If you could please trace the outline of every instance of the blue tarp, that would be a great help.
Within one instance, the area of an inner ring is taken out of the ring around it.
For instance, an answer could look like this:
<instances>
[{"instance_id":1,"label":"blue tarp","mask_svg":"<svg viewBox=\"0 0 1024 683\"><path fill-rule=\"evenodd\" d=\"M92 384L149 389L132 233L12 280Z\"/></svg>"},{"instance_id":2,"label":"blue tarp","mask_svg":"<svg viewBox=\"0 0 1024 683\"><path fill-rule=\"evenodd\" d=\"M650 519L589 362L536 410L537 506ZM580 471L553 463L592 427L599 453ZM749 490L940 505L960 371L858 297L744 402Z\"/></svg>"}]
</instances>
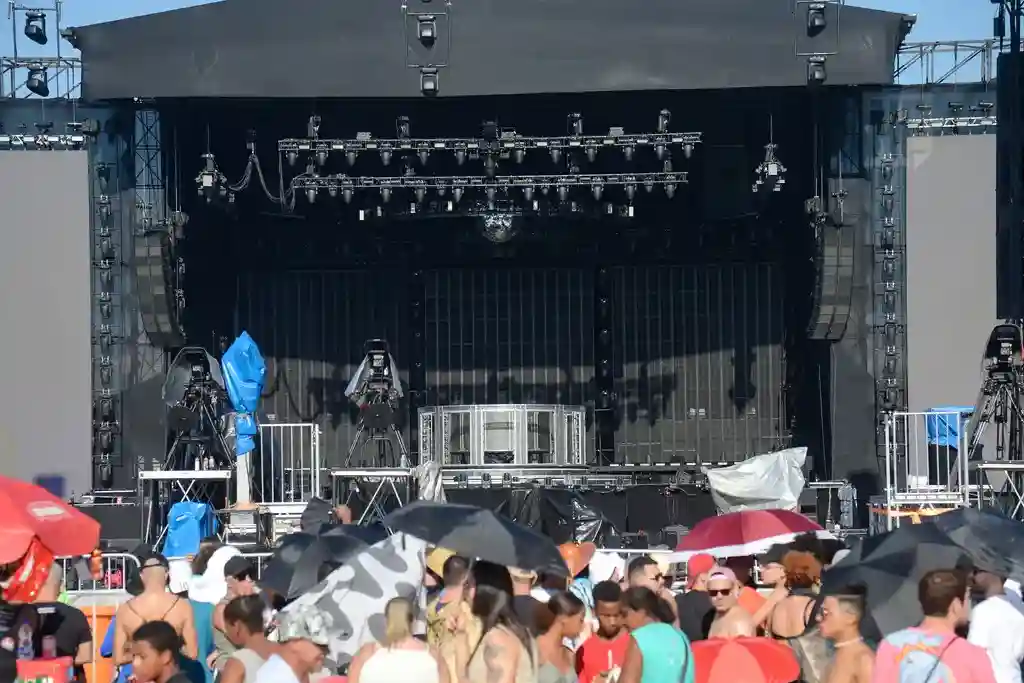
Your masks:
<instances>
[{"instance_id":1,"label":"blue tarp","mask_svg":"<svg viewBox=\"0 0 1024 683\"><path fill-rule=\"evenodd\" d=\"M927 440L929 445L933 445L945 447L959 448L961 444L961 433L970 416L974 411L974 406L943 406L928 409L926 419Z\"/></svg>"},{"instance_id":2,"label":"blue tarp","mask_svg":"<svg viewBox=\"0 0 1024 683\"><path fill-rule=\"evenodd\" d=\"M190 501L183 501L172 504L167 517L167 532L162 551L166 557L184 557L193 555L198 552L200 541L205 538L216 534L218 527L216 515L210 504Z\"/></svg>"},{"instance_id":3,"label":"blue tarp","mask_svg":"<svg viewBox=\"0 0 1024 683\"><path fill-rule=\"evenodd\" d=\"M256 344L247 332L243 331L224 354L221 363L226 389L235 412L236 440L236 455L243 455L252 451L255 447L255 437L259 431L255 416L265 381L266 365Z\"/></svg>"}]
</instances>

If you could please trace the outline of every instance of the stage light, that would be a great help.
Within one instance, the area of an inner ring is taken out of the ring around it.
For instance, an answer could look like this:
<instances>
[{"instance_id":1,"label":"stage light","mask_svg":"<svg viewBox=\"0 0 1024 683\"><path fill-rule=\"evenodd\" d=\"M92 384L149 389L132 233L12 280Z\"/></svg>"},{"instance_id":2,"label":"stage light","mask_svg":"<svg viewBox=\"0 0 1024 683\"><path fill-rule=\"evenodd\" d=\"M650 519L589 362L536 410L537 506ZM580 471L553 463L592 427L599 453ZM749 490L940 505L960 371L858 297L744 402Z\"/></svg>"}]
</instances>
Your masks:
<instances>
[{"instance_id":1,"label":"stage light","mask_svg":"<svg viewBox=\"0 0 1024 683\"><path fill-rule=\"evenodd\" d=\"M315 203L316 199L317 193L316 189L311 187L311 188L307 189L306 194L307 201L311 204Z\"/></svg>"},{"instance_id":2,"label":"stage light","mask_svg":"<svg viewBox=\"0 0 1024 683\"><path fill-rule=\"evenodd\" d=\"M567 116L568 125L568 129L571 135L578 137L584 135L583 120L582 114L574 113Z\"/></svg>"},{"instance_id":3,"label":"stage light","mask_svg":"<svg viewBox=\"0 0 1024 683\"><path fill-rule=\"evenodd\" d=\"M461 187L455 187L453 190L453 199L457 204L462 198L465 190Z\"/></svg>"},{"instance_id":4,"label":"stage light","mask_svg":"<svg viewBox=\"0 0 1024 683\"><path fill-rule=\"evenodd\" d=\"M671 122L671 112L667 109L662 109L659 114L657 128L657 132L662 133L667 133Z\"/></svg>"},{"instance_id":5,"label":"stage light","mask_svg":"<svg viewBox=\"0 0 1024 683\"><path fill-rule=\"evenodd\" d=\"M496 198L497 191L495 187L489 186L486 190L486 197L489 202L493 202Z\"/></svg>"},{"instance_id":6,"label":"stage light","mask_svg":"<svg viewBox=\"0 0 1024 683\"><path fill-rule=\"evenodd\" d=\"M535 189L531 186L526 186L523 191L524 195L524 199L529 202L533 200Z\"/></svg>"},{"instance_id":7,"label":"stage light","mask_svg":"<svg viewBox=\"0 0 1024 683\"><path fill-rule=\"evenodd\" d=\"M409 139L411 136L411 126L409 116L401 116L396 119L396 134L398 139Z\"/></svg>"},{"instance_id":8,"label":"stage light","mask_svg":"<svg viewBox=\"0 0 1024 683\"><path fill-rule=\"evenodd\" d=\"M208 203L212 202L217 196L226 196L228 189L222 185L226 180L217 168L216 164L215 157L212 153L208 153L201 156L204 162L204 167L196 179L199 196L205 198Z\"/></svg>"},{"instance_id":9,"label":"stage light","mask_svg":"<svg viewBox=\"0 0 1024 683\"><path fill-rule=\"evenodd\" d=\"M336 198L338 193L338 186L333 183L328 186L328 193L331 198Z\"/></svg>"},{"instance_id":10,"label":"stage light","mask_svg":"<svg viewBox=\"0 0 1024 683\"><path fill-rule=\"evenodd\" d=\"M808 57L806 77L808 85L818 85L824 83L827 79L826 60L825 56L814 56Z\"/></svg>"},{"instance_id":11,"label":"stage light","mask_svg":"<svg viewBox=\"0 0 1024 683\"><path fill-rule=\"evenodd\" d=\"M485 237L493 243L499 244L508 242L516 236L519 232L517 223L511 213L497 212L492 211L481 216L481 221L482 231Z\"/></svg>"},{"instance_id":12,"label":"stage light","mask_svg":"<svg viewBox=\"0 0 1024 683\"><path fill-rule=\"evenodd\" d=\"M673 198L675 194L677 187L674 183L667 183L664 187L666 195L669 199Z\"/></svg>"},{"instance_id":13,"label":"stage light","mask_svg":"<svg viewBox=\"0 0 1024 683\"><path fill-rule=\"evenodd\" d=\"M683 147L684 157L688 159L692 158L693 153L695 148L693 144L687 143Z\"/></svg>"},{"instance_id":14,"label":"stage light","mask_svg":"<svg viewBox=\"0 0 1024 683\"><path fill-rule=\"evenodd\" d=\"M655 150L657 159L662 160L664 159L666 155L667 149L665 145L660 143L655 146Z\"/></svg>"},{"instance_id":15,"label":"stage light","mask_svg":"<svg viewBox=\"0 0 1024 683\"><path fill-rule=\"evenodd\" d=\"M381 198L384 203L388 203L391 198L391 190L386 187L380 189Z\"/></svg>"},{"instance_id":16,"label":"stage light","mask_svg":"<svg viewBox=\"0 0 1024 683\"><path fill-rule=\"evenodd\" d=\"M514 161L518 164L522 164L525 159L525 149L520 148L516 148L513 153Z\"/></svg>"},{"instance_id":17,"label":"stage light","mask_svg":"<svg viewBox=\"0 0 1024 683\"><path fill-rule=\"evenodd\" d=\"M763 187L770 187L773 192L780 192L785 183L785 175L786 169L777 158L776 153L777 145L769 142L765 147L765 159L755 169L756 178L752 191L756 193Z\"/></svg>"},{"instance_id":18,"label":"stage light","mask_svg":"<svg viewBox=\"0 0 1024 683\"><path fill-rule=\"evenodd\" d=\"M316 157L317 165L322 167L326 164L327 160L328 154L326 150L317 150Z\"/></svg>"},{"instance_id":19,"label":"stage light","mask_svg":"<svg viewBox=\"0 0 1024 683\"><path fill-rule=\"evenodd\" d=\"M40 97L48 97L50 93L48 82L47 70L43 65L36 64L29 67L27 76L26 85L27 89L34 94Z\"/></svg>"},{"instance_id":20,"label":"stage light","mask_svg":"<svg viewBox=\"0 0 1024 683\"><path fill-rule=\"evenodd\" d=\"M288 163L293 166L297 163L298 157L298 153L295 151L288 151L286 154L286 158Z\"/></svg>"},{"instance_id":21,"label":"stage light","mask_svg":"<svg viewBox=\"0 0 1024 683\"><path fill-rule=\"evenodd\" d=\"M431 15L418 16L417 35L419 41L424 47L429 48L433 47L437 37L437 27L435 18Z\"/></svg>"},{"instance_id":22,"label":"stage light","mask_svg":"<svg viewBox=\"0 0 1024 683\"><path fill-rule=\"evenodd\" d=\"M603 185L599 184L595 184L592 188L592 195L596 201L600 201L603 194L603 189L604 189Z\"/></svg>"},{"instance_id":23,"label":"stage light","mask_svg":"<svg viewBox=\"0 0 1024 683\"><path fill-rule=\"evenodd\" d=\"M631 161L633 159L635 148L632 146L627 146L623 148L623 152L624 156L627 161Z\"/></svg>"},{"instance_id":24,"label":"stage light","mask_svg":"<svg viewBox=\"0 0 1024 683\"><path fill-rule=\"evenodd\" d=\"M346 161L349 166L354 166L357 160L357 154L354 150L350 150L346 152Z\"/></svg>"},{"instance_id":25,"label":"stage light","mask_svg":"<svg viewBox=\"0 0 1024 683\"><path fill-rule=\"evenodd\" d=\"M380 157L382 165L386 166L390 165L392 156L391 152L388 150L381 150Z\"/></svg>"},{"instance_id":26,"label":"stage light","mask_svg":"<svg viewBox=\"0 0 1024 683\"><path fill-rule=\"evenodd\" d=\"M428 162L429 158L429 151L425 149L421 149L418 153L418 157L421 164L425 166Z\"/></svg>"},{"instance_id":27,"label":"stage light","mask_svg":"<svg viewBox=\"0 0 1024 683\"><path fill-rule=\"evenodd\" d=\"M464 149L457 149L455 153L456 163L460 166L464 164L468 155Z\"/></svg>"},{"instance_id":28,"label":"stage light","mask_svg":"<svg viewBox=\"0 0 1024 683\"><path fill-rule=\"evenodd\" d=\"M636 191L636 186L632 184L627 184L625 187L625 192L628 200L632 201L634 199Z\"/></svg>"},{"instance_id":29,"label":"stage light","mask_svg":"<svg viewBox=\"0 0 1024 683\"><path fill-rule=\"evenodd\" d=\"M892 181L894 174L894 166L893 159L889 158L885 158L882 162L881 169L881 173L884 184L888 184Z\"/></svg>"},{"instance_id":30,"label":"stage light","mask_svg":"<svg viewBox=\"0 0 1024 683\"><path fill-rule=\"evenodd\" d=\"M568 187L564 185L559 185L557 188L557 192L559 200L563 202L568 199L569 191Z\"/></svg>"},{"instance_id":31,"label":"stage light","mask_svg":"<svg viewBox=\"0 0 1024 683\"><path fill-rule=\"evenodd\" d=\"M815 37L824 31L828 24L825 12L825 7L826 3L822 2L808 3L807 14L807 33L808 37Z\"/></svg>"},{"instance_id":32,"label":"stage light","mask_svg":"<svg viewBox=\"0 0 1024 683\"><path fill-rule=\"evenodd\" d=\"M425 200L426 194L426 189L421 187L415 189L414 193L417 203L421 203Z\"/></svg>"},{"instance_id":33,"label":"stage light","mask_svg":"<svg viewBox=\"0 0 1024 683\"><path fill-rule=\"evenodd\" d=\"M48 42L48 38L46 28L46 17L45 13L38 11L27 11L25 14L25 20L24 35L30 40L40 45L44 45Z\"/></svg>"},{"instance_id":34,"label":"stage light","mask_svg":"<svg viewBox=\"0 0 1024 683\"><path fill-rule=\"evenodd\" d=\"M551 148L550 155L553 163L558 164L561 158L561 150L557 148Z\"/></svg>"},{"instance_id":35,"label":"stage light","mask_svg":"<svg viewBox=\"0 0 1024 683\"><path fill-rule=\"evenodd\" d=\"M597 153L597 148L593 146L588 146L586 150L587 159L590 163L594 163L596 161Z\"/></svg>"},{"instance_id":36,"label":"stage light","mask_svg":"<svg viewBox=\"0 0 1024 683\"><path fill-rule=\"evenodd\" d=\"M495 159L492 155L488 154L484 159L484 168L486 175L490 176L494 176L496 172L497 168L497 163Z\"/></svg>"},{"instance_id":37,"label":"stage light","mask_svg":"<svg viewBox=\"0 0 1024 683\"><path fill-rule=\"evenodd\" d=\"M350 204L353 198L353 189L347 186L342 189L342 196L343 200L346 204Z\"/></svg>"},{"instance_id":38,"label":"stage light","mask_svg":"<svg viewBox=\"0 0 1024 683\"><path fill-rule=\"evenodd\" d=\"M438 95L439 85L437 68L422 68L420 78L420 90L423 95L429 97Z\"/></svg>"}]
</instances>

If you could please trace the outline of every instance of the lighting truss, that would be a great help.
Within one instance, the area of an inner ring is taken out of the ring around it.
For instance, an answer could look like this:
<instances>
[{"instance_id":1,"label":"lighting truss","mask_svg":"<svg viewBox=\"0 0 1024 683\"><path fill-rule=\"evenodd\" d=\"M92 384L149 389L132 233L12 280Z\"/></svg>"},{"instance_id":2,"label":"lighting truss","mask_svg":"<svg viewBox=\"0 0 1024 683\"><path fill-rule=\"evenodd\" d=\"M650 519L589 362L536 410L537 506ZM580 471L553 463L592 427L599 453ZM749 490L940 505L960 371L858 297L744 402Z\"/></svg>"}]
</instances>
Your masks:
<instances>
[{"instance_id":1,"label":"lighting truss","mask_svg":"<svg viewBox=\"0 0 1024 683\"><path fill-rule=\"evenodd\" d=\"M975 131L979 129L985 130L994 128L997 124L997 118L993 115L986 116L948 117L926 118L917 118L907 119L906 123L907 129L915 134L926 134L930 132L957 134L963 130Z\"/></svg>"},{"instance_id":2,"label":"lighting truss","mask_svg":"<svg viewBox=\"0 0 1024 683\"><path fill-rule=\"evenodd\" d=\"M398 153L414 153L424 161L433 153L451 152L460 163L466 159L493 154L522 161L529 151L543 150L555 156L570 150L582 150L593 156L601 149L618 148L628 157L638 148L652 148L661 156L672 147L681 148L685 156L689 156L702 141L702 132L629 134L614 130L605 135L571 135L551 137L522 136L505 130L495 141L478 138L408 138L380 139L362 135L354 139L284 139L279 141L278 150L294 162L301 153L316 157L321 165L333 153L344 154L350 164L354 164L359 154L366 152L378 153L384 157Z\"/></svg>"},{"instance_id":3,"label":"lighting truss","mask_svg":"<svg viewBox=\"0 0 1024 683\"><path fill-rule=\"evenodd\" d=\"M8 134L0 133L0 150L80 150L87 144L87 136L83 134L52 135L48 134Z\"/></svg>"},{"instance_id":4,"label":"lighting truss","mask_svg":"<svg viewBox=\"0 0 1024 683\"><path fill-rule=\"evenodd\" d=\"M546 194L553 190L562 195L573 189L584 187L590 188L621 187L629 194L641 188L651 192L657 186L663 187L667 193L673 192L678 185L687 183L687 174L683 172L657 172L632 174L572 174L486 177L478 176L459 177L455 176L425 177L406 176L384 177L367 176L353 177L342 174L322 176L316 175L300 175L292 180L291 187L315 195L323 190L332 196L342 195L349 202L355 191L378 190L386 200L393 192L401 190L423 195L417 199L424 199L428 190L444 197L450 192L453 199L458 202L466 191L483 192L490 200L513 191L522 192L525 199L530 201L535 193Z\"/></svg>"}]
</instances>

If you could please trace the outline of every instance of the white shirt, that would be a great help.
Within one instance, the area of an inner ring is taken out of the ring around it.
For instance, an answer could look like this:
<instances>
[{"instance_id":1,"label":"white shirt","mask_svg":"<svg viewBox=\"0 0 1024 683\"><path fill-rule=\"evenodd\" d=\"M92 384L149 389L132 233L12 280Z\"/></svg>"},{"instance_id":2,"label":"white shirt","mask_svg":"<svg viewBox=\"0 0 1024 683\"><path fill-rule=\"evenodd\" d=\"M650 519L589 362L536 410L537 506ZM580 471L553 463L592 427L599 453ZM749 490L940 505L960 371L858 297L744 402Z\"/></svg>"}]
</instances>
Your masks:
<instances>
[{"instance_id":1,"label":"white shirt","mask_svg":"<svg viewBox=\"0 0 1024 683\"><path fill-rule=\"evenodd\" d=\"M1022 683L1021 663L1024 659L1024 604L1019 596L1011 593L986 599L972 609L968 641L985 649L991 661L997 683Z\"/></svg>"},{"instance_id":2,"label":"white shirt","mask_svg":"<svg viewBox=\"0 0 1024 683\"><path fill-rule=\"evenodd\" d=\"M275 653L261 666L256 675L255 683L299 683L299 680L295 673L285 660Z\"/></svg>"}]
</instances>

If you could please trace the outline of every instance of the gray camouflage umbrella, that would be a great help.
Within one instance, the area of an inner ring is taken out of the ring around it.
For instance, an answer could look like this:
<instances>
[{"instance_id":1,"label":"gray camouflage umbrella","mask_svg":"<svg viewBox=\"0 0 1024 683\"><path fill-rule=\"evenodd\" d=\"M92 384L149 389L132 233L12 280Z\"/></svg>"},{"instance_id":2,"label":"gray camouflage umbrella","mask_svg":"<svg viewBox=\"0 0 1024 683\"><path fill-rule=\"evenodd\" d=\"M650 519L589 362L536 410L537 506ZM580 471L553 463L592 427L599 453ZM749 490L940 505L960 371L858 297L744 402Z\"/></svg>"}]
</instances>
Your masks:
<instances>
[{"instance_id":1,"label":"gray camouflage umbrella","mask_svg":"<svg viewBox=\"0 0 1024 683\"><path fill-rule=\"evenodd\" d=\"M289 614L316 609L324 613L329 643L328 667L336 669L350 661L361 646L383 639L385 631L384 608L392 598L403 597L419 605L418 614L425 612L424 595L420 589L425 570L426 543L401 533L397 533L348 558L313 589L295 599L281 611L280 619L287 620Z\"/></svg>"}]
</instances>

